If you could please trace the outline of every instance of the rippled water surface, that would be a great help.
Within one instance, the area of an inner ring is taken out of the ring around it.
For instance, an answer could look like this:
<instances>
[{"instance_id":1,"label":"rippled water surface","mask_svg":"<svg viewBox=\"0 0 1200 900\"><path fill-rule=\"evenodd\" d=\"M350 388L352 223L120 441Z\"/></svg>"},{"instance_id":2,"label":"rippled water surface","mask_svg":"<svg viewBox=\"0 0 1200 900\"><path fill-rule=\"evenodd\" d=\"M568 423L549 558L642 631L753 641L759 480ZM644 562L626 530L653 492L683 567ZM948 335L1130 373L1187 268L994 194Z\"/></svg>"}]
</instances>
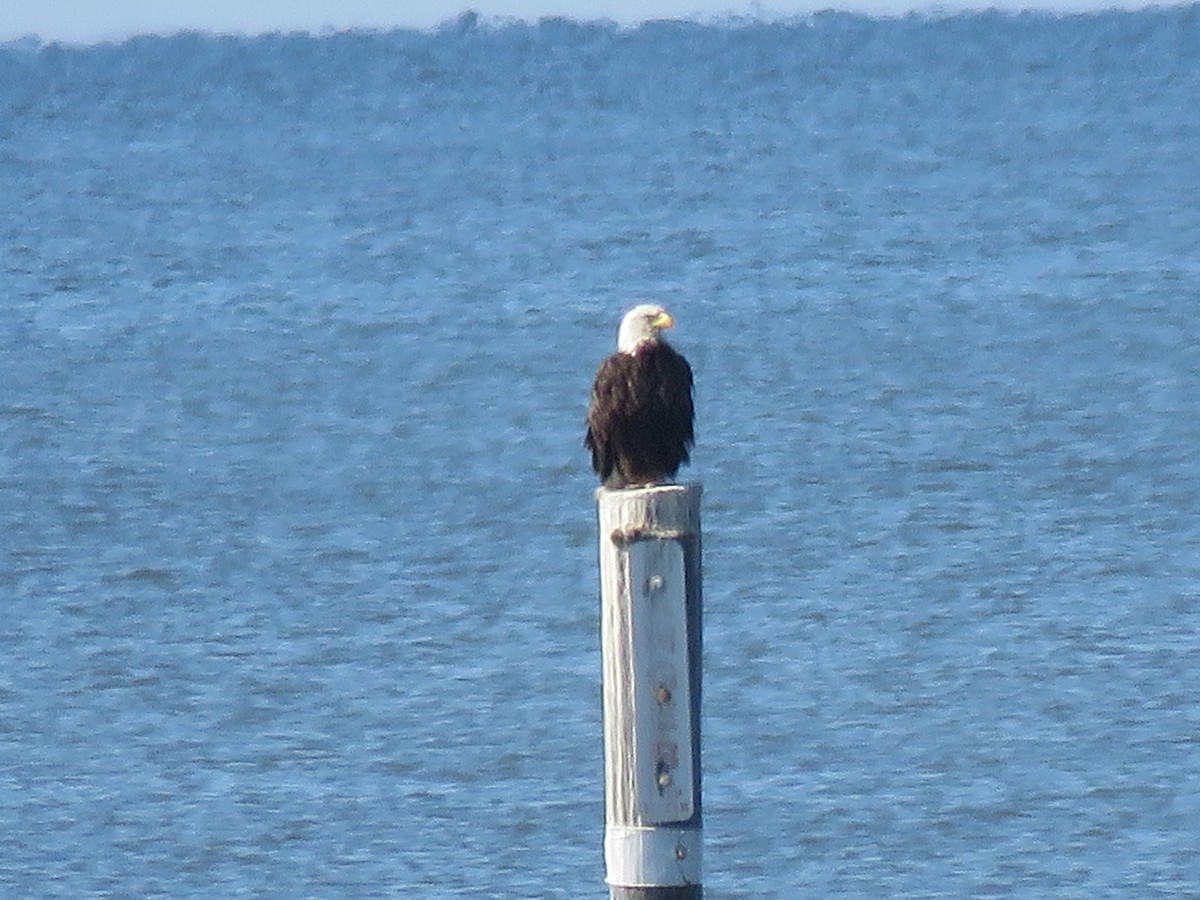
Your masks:
<instances>
[{"instance_id":1,"label":"rippled water surface","mask_svg":"<svg viewBox=\"0 0 1200 900\"><path fill-rule=\"evenodd\" d=\"M482 26L470 18L439 32L223 38L190 35L81 48L19 44L0 48L0 779L0 893L17 897L603 897L598 627L593 482L580 442L589 383L627 305L654 298L676 312L675 342L697 370L699 445L688 477L705 483L705 877L710 897L1176 897L1200 894L1196 823L1200 816L1200 348L1200 17L1197 6L1130 14L877 20L827 14L792 23Z\"/></svg>"}]
</instances>

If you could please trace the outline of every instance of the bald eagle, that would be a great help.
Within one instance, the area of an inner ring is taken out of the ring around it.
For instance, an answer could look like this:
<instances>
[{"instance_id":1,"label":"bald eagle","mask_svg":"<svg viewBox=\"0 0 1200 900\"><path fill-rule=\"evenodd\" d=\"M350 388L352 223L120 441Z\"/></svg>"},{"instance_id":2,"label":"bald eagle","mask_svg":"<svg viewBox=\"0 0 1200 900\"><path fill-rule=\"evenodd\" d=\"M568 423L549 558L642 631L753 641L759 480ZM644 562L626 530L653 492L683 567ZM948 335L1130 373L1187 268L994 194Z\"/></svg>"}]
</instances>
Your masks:
<instances>
[{"instance_id":1,"label":"bald eagle","mask_svg":"<svg viewBox=\"0 0 1200 900\"><path fill-rule=\"evenodd\" d=\"M662 340L661 331L675 325L672 316L659 305L639 305L627 313L619 326L617 351L600 365L592 389L584 445L591 453L593 467L605 487L615 488L658 483L673 478L681 464L689 462L689 451L694 442L693 375L687 360Z\"/></svg>"}]
</instances>

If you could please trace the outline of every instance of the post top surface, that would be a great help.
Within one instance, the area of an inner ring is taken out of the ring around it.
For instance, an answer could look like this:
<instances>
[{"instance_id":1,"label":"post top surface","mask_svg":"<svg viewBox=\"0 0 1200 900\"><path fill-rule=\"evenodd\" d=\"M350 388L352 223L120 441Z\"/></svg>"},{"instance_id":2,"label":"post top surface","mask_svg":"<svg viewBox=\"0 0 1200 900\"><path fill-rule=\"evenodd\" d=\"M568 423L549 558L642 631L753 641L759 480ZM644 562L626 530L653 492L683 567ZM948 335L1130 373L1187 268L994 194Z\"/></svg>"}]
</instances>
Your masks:
<instances>
[{"instance_id":1,"label":"post top surface","mask_svg":"<svg viewBox=\"0 0 1200 900\"><path fill-rule=\"evenodd\" d=\"M607 495L619 495L630 499L649 496L656 494L685 494L693 492L702 492L702 484L698 482L689 482L678 484L667 484L620 488L610 488L602 486L596 489L595 496L597 500Z\"/></svg>"}]
</instances>

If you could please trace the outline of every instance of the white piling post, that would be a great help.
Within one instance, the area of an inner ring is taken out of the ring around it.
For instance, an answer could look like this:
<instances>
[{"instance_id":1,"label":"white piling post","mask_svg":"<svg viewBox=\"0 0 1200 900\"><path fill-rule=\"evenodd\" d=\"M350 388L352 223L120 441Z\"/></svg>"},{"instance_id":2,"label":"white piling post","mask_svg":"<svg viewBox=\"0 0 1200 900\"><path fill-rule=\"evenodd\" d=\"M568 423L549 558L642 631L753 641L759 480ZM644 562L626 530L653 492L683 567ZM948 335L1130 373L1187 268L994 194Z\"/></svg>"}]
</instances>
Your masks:
<instances>
[{"instance_id":1,"label":"white piling post","mask_svg":"<svg viewBox=\"0 0 1200 900\"><path fill-rule=\"evenodd\" d=\"M602 669L606 794L605 865L611 900L699 900L702 896L702 836L700 726L702 625L700 484L597 490L600 531Z\"/></svg>"}]
</instances>

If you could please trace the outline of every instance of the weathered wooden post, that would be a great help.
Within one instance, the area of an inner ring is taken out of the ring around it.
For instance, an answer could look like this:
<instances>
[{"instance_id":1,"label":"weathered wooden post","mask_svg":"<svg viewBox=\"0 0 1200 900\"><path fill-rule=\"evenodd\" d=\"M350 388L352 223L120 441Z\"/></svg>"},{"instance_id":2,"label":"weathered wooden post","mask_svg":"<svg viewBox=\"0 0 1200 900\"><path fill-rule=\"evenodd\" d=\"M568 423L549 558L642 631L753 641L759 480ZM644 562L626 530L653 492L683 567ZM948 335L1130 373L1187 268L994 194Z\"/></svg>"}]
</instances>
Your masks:
<instances>
[{"instance_id":1,"label":"weathered wooden post","mask_svg":"<svg viewBox=\"0 0 1200 900\"><path fill-rule=\"evenodd\" d=\"M606 795L605 862L611 900L699 900L702 896L702 838L700 725L702 622L700 484L598 490L601 580L601 624Z\"/></svg>"}]
</instances>

